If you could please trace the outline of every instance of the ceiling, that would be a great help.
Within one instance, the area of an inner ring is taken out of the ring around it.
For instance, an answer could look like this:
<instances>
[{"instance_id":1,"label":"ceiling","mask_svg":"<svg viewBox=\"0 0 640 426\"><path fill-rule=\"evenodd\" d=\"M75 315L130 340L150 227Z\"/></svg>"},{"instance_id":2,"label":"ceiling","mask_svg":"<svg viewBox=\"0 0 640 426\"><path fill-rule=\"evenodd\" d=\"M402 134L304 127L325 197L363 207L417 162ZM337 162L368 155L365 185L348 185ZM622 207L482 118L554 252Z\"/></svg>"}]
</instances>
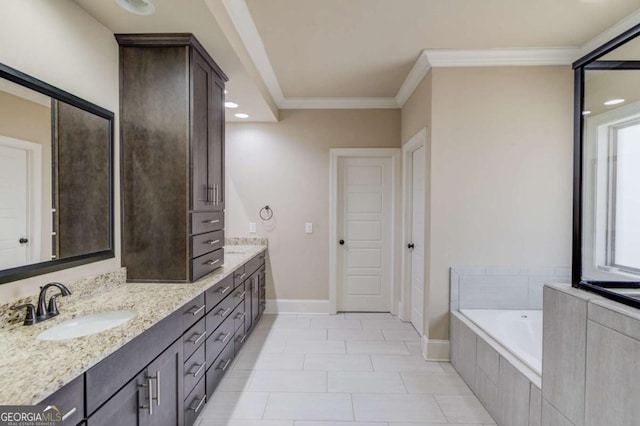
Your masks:
<instances>
[{"instance_id":1,"label":"ceiling","mask_svg":"<svg viewBox=\"0 0 640 426\"><path fill-rule=\"evenodd\" d=\"M413 69L423 50L446 49L462 50L540 47L544 48L581 46L627 17L626 28L640 21L639 0L187 0L153 0L157 13L148 17L132 15L119 8L113 0L73 0L113 32L193 32L229 76L228 99L239 103L242 111L250 114L250 121L275 121L278 109L297 104L286 101L295 99L332 100L325 107L348 104L347 99L370 100L374 98L387 102L370 105L398 107L397 95ZM228 119L237 120L228 112Z\"/></svg>"}]
</instances>

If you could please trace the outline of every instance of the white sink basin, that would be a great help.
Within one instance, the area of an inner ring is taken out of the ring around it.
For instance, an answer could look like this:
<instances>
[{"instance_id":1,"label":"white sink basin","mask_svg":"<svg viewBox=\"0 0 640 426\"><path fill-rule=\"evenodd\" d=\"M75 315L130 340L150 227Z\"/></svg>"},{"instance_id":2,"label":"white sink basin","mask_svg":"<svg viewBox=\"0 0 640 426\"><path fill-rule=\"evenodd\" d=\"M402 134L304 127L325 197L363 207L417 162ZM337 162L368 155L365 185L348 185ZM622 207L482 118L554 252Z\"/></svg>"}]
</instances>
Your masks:
<instances>
[{"instance_id":1,"label":"white sink basin","mask_svg":"<svg viewBox=\"0 0 640 426\"><path fill-rule=\"evenodd\" d=\"M74 319L63 322L55 326L49 328L35 337L40 340L61 340L77 338L94 334L116 327L125 323L137 315L132 311L110 311L78 317Z\"/></svg>"}]
</instances>

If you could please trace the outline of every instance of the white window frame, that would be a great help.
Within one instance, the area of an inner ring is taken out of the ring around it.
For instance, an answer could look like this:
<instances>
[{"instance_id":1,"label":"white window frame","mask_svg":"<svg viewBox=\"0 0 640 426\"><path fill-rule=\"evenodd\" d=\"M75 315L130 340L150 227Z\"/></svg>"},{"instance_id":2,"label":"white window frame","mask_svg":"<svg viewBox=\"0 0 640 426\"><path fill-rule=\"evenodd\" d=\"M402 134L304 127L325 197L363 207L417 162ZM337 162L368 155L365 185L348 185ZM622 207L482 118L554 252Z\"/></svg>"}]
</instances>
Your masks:
<instances>
[{"instance_id":1,"label":"white window frame","mask_svg":"<svg viewBox=\"0 0 640 426\"><path fill-rule=\"evenodd\" d=\"M640 122L640 101L593 116L585 117L585 135L586 143L584 147L584 171L583 194L585 205L583 224L583 278L587 281L638 281L640 277L640 271L613 264L611 231L614 219L612 213L615 188L614 184L615 168L609 160L614 158L616 146L615 142L616 130Z\"/></svg>"}]
</instances>

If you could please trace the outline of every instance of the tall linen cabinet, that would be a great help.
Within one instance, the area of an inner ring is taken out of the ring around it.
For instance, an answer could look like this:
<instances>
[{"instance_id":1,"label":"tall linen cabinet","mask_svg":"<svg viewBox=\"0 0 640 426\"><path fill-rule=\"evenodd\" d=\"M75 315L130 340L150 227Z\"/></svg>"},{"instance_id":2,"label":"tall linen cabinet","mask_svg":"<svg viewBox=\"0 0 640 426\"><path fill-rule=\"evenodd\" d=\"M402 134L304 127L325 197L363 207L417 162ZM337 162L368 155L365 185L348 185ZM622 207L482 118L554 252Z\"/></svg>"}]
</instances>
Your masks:
<instances>
[{"instance_id":1,"label":"tall linen cabinet","mask_svg":"<svg viewBox=\"0 0 640 426\"><path fill-rule=\"evenodd\" d=\"M224 208L225 204L224 175L224 88L227 77L192 34L116 34L120 48L120 126L122 225L122 259L127 271L127 280L138 282L187 282L194 281L221 266L224 261Z\"/></svg>"}]
</instances>

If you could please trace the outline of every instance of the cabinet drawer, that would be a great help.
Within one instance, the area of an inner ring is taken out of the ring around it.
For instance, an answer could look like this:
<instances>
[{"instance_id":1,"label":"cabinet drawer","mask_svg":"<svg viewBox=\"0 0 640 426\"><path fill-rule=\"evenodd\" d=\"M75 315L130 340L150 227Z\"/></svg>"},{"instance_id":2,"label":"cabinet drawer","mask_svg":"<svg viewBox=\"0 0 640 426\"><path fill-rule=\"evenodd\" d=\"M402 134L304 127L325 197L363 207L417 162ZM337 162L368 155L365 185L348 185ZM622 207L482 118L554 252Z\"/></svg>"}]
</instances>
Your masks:
<instances>
[{"instance_id":1,"label":"cabinet drawer","mask_svg":"<svg viewBox=\"0 0 640 426\"><path fill-rule=\"evenodd\" d=\"M183 380L184 388L184 395L188 395L192 390L198 381L205 375L206 369L205 345L201 345L189 359L184 364L183 374L184 376Z\"/></svg>"},{"instance_id":2,"label":"cabinet drawer","mask_svg":"<svg viewBox=\"0 0 640 426\"><path fill-rule=\"evenodd\" d=\"M235 319L228 317L209 337L206 342L206 359L208 365L212 365L215 360L220 354L224 348L228 343L233 341Z\"/></svg>"},{"instance_id":3,"label":"cabinet drawer","mask_svg":"<svg viewBox=\"0 0 640 426\"><path fill-rule=\"evenodd\" d=\"M247 336L244 325L244 320L243 320L240 327L236 329L234 337L234 346L235 354L237 355L242 346L243 346Z\"/></svg>"},{"instance_id":4,"label":"cabinet drawer","mask_svg":"<svg viewBox=\"0 0 640 426\"><path fill-rule=\"evenodd\" d=\"M229 276L224 279L207 290L205 294L206 298L207 312L208 312L213 308L230 293L233 288L233 276Z\"/></svg>"},{"instance_id":5,"label":"cabinet drawer","mask_svg":"<svg viewBox=\"0 0 640 426\"><path fill-rule=\"evenodd\" d=\"M44 400L39 405L53 405L57 407L62 415L62 420L61 425L77 425L84 417L84 374L83 374Z\"/></svg>"},{"instance_id":6,"label":"cabinet drawer","mask_svg":"<svg viewBox=\"0 0 640 426\"><path fill-rule=\"evenodd\" d=\"M245 310L245 306L244 299L234 310L231 316L234 322L234 330L236 330L241 326L239 325L244 325L244 320L246 316Z\"/></svg>"},{"instance_id":7,"label":"cabinet drawer","mask_svg":"<svg viewBox=\"0 0 640 426\"><path fill-rule=\"evenodd\" d=\"M204 255L192 260L192 275L194 281L222 266L224 262L224 247L213 252Z\"/></svg>"},{"instance_id":8,"label":"cabinet drawer","mask_svg":"<svg viewBox=\"0 0 640 426\"><path fill-rule=\"evenodd\" d=\"M245 289L247 284L243 283L242 284L235 288L235 289L230 297L234 299L234 305L236 305L244 301L244 300L246 293Z\"/></svg>"},{"instance_id":9,"label":"cabinet drawer","mask_svg":"<svg viewBox=\"0 0 640 426\"><path fill-rule=\"evenodd\" d=\"M183 338L183 358L186 359L190 357L206 340L206 320L203 318L190 329L184 333Z\"/></svg>"},{"instance_id":10,"label":"cabinet drawer","mask_svg":"<svg viewBox=\"0 0 640 426\"><path fill-rule=\"evenodd\" d=\"M183 330L187 330L200 319L205 316L205 297L204 293L199 296L195 298L190 302L185 305L182 310L183 314Z\"/></svg>"},{"instance_id":11,"label":"cabinet drawer","mask_svg":"<svg viewBox=\"0 0 640 426\"><path fill-rule=\"evenodd\" d=\"M207 232L216 231L220 230L224 228L224 212L201 212L197 213L192 213L191 218L191 234L199 234Z\"/></svg>"},{"instance_id":12,"label":"cabinet drawer","mask_svg":"<svg viewBox=\"0 0 640 426\"><path fill-rule=\"evenodd\" d=\"M212 395L217 386L227 370L228 370L234 357L235 349L233 342L226 346L222 352L207 371L206 381L207 383L207 395Z\"/></svg>"},{"instance_id":13,"label":"cabinet drawer","mask_svg":"<svg viewBox=\"0 0 640 426\"><path fill-rule=\"evenodd\" d=\"M206 329L210 333L214 330L228 317L229 317L235 306L234 301L232 297L227 297L221 302L206 315Z\"/></svg>"},{"instance_id":14,"label":"cabinet drawer","mask_svg":"<svg viewBox=\"0 0 640 426\"><path fill-rule=\"evenodd\" d=\"M206 394L205 389L206 381L204 378L198 382L192 392L186 397L184 405L184 422L185 426L189 426L193 425L198 416L204 408L206 403Z\"/></svg>"},{"instance_id":15,"label":"cabinet drawer","mask_svg":"<svg viewBox=\"0 0 640 426\"><path fill-rule=\"evenodd\" d=\"M245 264L245 272L249 275L255 272L265 261L265 253L263 252L254 257Z\"/></svg>"},{"instance_id":16,"label":"cabinet drawer","mask_svg":"<svg viewBox=\"0 0 640 426\"><path fill-rule=\"evenodd\" d=\"M245 271L245 265L241 265L233 274L234 286L237 286L241 284L245 281L249 274L248 275Z\"/></svg>"},{"instance_id":17,"label":"cabinet drawer","mask_svg":"<svg viewBox=\"0 0 640 426\"><path fill-rule=\"evenodd\" d=\"M212 232L193 236L191 237L192 251L192 257L195 258L215 250L222 248L224 244L224 233L223 229L218 231Z\"/></svg>"}]
</instances>

